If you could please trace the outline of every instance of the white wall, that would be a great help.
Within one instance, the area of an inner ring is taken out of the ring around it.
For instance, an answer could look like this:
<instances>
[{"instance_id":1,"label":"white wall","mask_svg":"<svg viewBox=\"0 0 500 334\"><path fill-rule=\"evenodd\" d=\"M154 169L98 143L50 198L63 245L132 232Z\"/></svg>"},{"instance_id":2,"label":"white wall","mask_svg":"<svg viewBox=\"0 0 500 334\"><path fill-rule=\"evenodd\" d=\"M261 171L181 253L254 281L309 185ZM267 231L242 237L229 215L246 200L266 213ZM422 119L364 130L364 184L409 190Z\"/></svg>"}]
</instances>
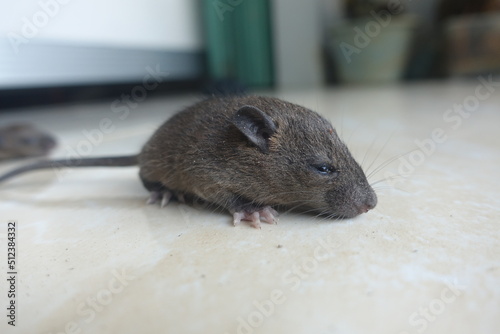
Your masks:
<instances>
[{"instance_id":1,"label":"white wall","mask_svg":"<svg viewBox=\"0 0 500 334\"><path fill-rule=\"evenodd\" d=\"M27 25L34 24L38 32L34 38L59 42L68 42L80 44L114 46L138 48L172 49L185 51L202 49L202 41L198 0L21 0L17 1L7 0L0 0L0 37L6 37L11 33L22 34Z\"/></svg>"},{"instance_id":2,"label":"white wall","mask_svg":"<svg viewBox=\"0 0 500 334\"><path fill-rule=\"evenodd\" d=\"M274 47L275 80L278 87L314 87L322 85L324 80L321 50L322 35L325 21L332 17L338 16L338 3L331 0L272 0Z\"/></svg>"},{"instance_id":3,"label":"white wall","mask_svg":"<svg viewBox=\"0 0 500 334\"><path fill-rule=\"evenodd\" d=\"M201 75L202 69L201 52L203 48L200 7L197 0L22 0L18 1L0 0L0 89L7 89L61 85L132 82L140 80L147 74L146 69L160 67L165 76L164 80L184 80L195 79Z\"/></svg>"}]
</instances>

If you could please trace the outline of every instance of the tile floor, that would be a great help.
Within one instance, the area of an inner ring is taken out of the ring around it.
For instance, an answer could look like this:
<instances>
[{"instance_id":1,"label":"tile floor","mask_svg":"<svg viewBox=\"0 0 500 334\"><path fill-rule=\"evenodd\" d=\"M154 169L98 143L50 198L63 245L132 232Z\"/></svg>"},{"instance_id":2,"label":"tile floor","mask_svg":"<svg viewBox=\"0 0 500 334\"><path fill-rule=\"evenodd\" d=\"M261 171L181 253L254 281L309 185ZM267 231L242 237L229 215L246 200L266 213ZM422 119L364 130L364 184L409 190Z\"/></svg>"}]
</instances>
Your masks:
<instances>
[{"instance_id":1,"label":"tile floor","mask_svg":"<svg viewBox=\"0 0 500 334\"><path fill-rule=\"evenodd\" d=\"M136 168L36 172L0 185L1 269L6 277L7 220L16 220L18 249L17 326L13 329L3 314L0 329L4 333L280 333L354 334L359 333L499 333L500 322L500 84L485 85L481 80L358 88L266 92L317 110L330 118L366 171L377 171L369 181L387 180L374 186L380 199L377 209L349 221L327 221L299 213L282 213L278 226L265 224L259 231L244 224L233 228L229 215L175 203L164 209L145 205L147 194L138 180ZM60 144L52 157L65 157L77 151L92 155L113 155L137 152L159 123L200 97L193 95L147 99L125 116L124 111L113 113L112 100L101 103L38 108L0 114L0 124L28 120L57 135ZM100 136L95 132L103 118L111 119L113 131ZM2 278L0 297L6 315L8 285ZM22 163L12 162L0 165L0 173Z\"/></svg>"}]
</instances>

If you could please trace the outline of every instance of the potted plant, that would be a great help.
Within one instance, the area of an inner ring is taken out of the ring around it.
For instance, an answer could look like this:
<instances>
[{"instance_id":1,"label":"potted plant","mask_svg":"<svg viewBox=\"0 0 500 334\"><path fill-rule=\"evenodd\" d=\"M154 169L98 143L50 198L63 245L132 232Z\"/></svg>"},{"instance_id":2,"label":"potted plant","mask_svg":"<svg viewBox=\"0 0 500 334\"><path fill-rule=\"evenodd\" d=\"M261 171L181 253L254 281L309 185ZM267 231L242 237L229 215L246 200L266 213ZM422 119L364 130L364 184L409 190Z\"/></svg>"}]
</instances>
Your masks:
<instances>
[{"instance_id":1,"label":"potted plant","mask_svg":"<svg viewBox=\"0 0 500 334\"><path fill-rule=\"evenodd\" d=\"M347 83L362 83L389 82L399 80L403 74L407 61L414 28L416 24L416 18L405 13L405 8L401 1L375 0L345 0L344 6L347 20L332 27L332 33L330 42L331 49L340 79Z\"/></svg>"}]
</instances>

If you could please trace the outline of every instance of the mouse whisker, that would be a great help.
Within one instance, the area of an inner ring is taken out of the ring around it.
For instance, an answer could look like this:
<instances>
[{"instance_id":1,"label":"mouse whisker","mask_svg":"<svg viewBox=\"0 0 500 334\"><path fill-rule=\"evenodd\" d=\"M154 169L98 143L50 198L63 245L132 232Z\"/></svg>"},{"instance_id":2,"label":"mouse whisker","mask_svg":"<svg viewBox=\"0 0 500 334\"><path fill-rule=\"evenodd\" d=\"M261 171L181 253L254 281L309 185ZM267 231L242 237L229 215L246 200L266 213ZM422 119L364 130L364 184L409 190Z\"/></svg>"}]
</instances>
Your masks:
<instances>
[{"instance_id":1,"label":"mouse whisker","mask_svg":"<svg viewBox=\"0 0 500 334\"><path fill-rule=\"evenodd\" d=\"M373 189L376 190L379 194L385 192L386 190L390 190L394 189L393 187L389 186L379 186Z\"/></svg>"},{"instance_id":2,"label":"mouse whisker","mask_svg":"<svg viewBox=\"0 0 500 334\"><path fill-rule=\"evenodd\" d=\"M390 158L384 162L382 163L373 170L371 172L367 172L367 179L371 178L373 176L392 163L400 158L410 154L415 151L419 149L417 148L411 150L397 155Z\"/></svg>"},{"instance_id":3,"label":"mouse whisker","mask_svg":"<svg viewBox=\"0 0 500 334\"><path fill-rule=\"evenodd\" d=\"M359 131L359 130L362 126L363 124L364 126L364 122L357 124L356 128L353 130L347 139L347 140L344 141L346 145L346 146L350 146L349 144L352 138L357 131Z\"/></svg>"},{"instance_id":4,"label":"mouse whisker","mask_svg":"<svg viewBox=\"0 0 500 334\"><path fill-rule=\"evenodd\" d=\"M364 164L368 155L368 151L369 153L373 148L374 144L376 143L377 137L374 137L370 145L366 150L362 160L360 164L362 168L364 168ZM376 161L376 160L384 148L383 146L382 148L379 152L377 156L376 156L374 161ZM368 169L373 165L373 161L368 168ZM387 142L386 143L387 145Z\"/></svg>"},{"instance_id":5,"label":"mouse whisker","mask_svg":"<svg viewBox=\"0 0 500 334\"><path fill-rule=\"evenodd\" d=\"M317 194L317 192L315 191L310 191L303 190L299 191L293 191L281 192L273 193L273 196L277 197L280 196L292 194L307 195L313 194Z\"/></svg>"},{"instance_id":6,"label":"mouse whisker","mask_svg":"<svg viewBox=\"0 0 500 334\"><path fill-rule=\"evenodd\" d=\"M283 212L283 214L287 214L295 211L302 206L304 206L304 203L302 202L297 201L295 202L299 202L299 204L293 206L287 205L287 209ZM299 211L303 213L315 212L318 210L316 209L309 209L304 211L303 210Z\"/></svg>"},{"instance_id":7,"label":"mouse whisker","mask_svg":"<svg viewBox=\"0 0 500 334\"><path fill-rule=\"evenodd\" d=\"M388 190L392 190L397 189L398 191L402 191L409 194L412 192L407 190L400 187L396 188L393 186L387 185L385 186L380 186L375 189L379 190L383 190L381 191Z\"/></svg>"},{"instance_id":8,"label":"mouse whisker","mask_svg":"<svg viewBox=\"0 0 500 334\"><path fill-rule=\"evenodd\" d=\"M374 187L373 186L384 182L389 181L400 179L405 179L411 175L409 174L396 174L376 181L372 183L370 183L370 186Z\"/></svg>"},{"instance_id":9,"label":"mouse whisker","mask_svg":"<svg viewBox=\"0 0 500 334\"><path fill-rule=\"evenodd\" d=\"M367 173L367 175L374 164L378 159L383 151L384 151L388 144L392 139L395 133L394 131L387 139L379 150L377 154L371 163L366 169ZM371 145L367 151L367 152L372 149Z\"/></svg>"}]
</instances>

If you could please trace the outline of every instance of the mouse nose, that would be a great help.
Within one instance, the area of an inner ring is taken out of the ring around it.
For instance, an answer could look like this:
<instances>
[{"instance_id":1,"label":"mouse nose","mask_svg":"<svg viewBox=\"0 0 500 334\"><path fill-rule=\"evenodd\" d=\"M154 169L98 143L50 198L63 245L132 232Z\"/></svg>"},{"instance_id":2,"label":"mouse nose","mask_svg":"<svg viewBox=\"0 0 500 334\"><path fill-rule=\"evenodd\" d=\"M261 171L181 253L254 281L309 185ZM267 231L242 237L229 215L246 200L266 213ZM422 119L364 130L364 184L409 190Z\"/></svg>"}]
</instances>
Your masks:
<instances>
[{"instance_id":1,"label":"mouse nose","mask_svg":"<svg viewBox=\"0 0 500 334\"><path fill-rule=\"evenodd\" d=\"M358 207L358 210L360 214L365 213L374 208L374 205L366 204L362 204L362 205Z\"/></svg>"},{"instance_id":2,"label":"mouse nose","mask_svg":"<svg viewBox=\"0 0 500 334\"><path fill-rule=\"evenodd\" d=\"M377 202L377 197L375 196L368 198L364 203L358 206L358 210L359 214L365 213L372 209L376 206Z\"/></svg>"}]
</instances>

